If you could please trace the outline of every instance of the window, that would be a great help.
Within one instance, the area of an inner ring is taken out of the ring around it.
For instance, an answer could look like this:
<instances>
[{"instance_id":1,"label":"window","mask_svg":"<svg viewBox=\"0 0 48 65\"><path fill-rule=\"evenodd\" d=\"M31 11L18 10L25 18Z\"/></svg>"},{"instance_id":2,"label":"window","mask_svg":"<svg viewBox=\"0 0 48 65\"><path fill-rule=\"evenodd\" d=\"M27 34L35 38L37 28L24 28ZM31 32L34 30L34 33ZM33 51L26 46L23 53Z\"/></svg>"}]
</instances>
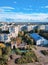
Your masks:
<instances>
[{"instance_id":1,"label":"window","mask_svg":"<svg viewBox=\"0 0 48 65\"><path fill-rule=\"evenodd\" d=\"M8 38L8 37L5 33L4 35L4 40L7 40Z\"/></svg>"}]
</instances>

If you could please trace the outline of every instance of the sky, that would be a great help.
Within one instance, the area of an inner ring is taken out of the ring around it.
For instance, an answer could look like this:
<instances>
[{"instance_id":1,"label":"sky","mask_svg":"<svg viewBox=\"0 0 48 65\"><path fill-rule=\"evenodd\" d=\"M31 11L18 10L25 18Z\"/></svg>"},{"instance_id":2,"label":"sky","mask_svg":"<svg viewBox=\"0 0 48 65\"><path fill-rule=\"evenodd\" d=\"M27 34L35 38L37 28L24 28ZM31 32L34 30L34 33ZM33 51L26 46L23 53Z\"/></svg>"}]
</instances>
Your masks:
<instances>
[{"instance_id":1,"label":"sky","mask_svg":"<svg viewBox=\"0 0 48 65\"><path fill-rule=\"evenodd\" d=\"M48 22L48 0L0 0L0 22Z\"/></svg>"}]
</instances>

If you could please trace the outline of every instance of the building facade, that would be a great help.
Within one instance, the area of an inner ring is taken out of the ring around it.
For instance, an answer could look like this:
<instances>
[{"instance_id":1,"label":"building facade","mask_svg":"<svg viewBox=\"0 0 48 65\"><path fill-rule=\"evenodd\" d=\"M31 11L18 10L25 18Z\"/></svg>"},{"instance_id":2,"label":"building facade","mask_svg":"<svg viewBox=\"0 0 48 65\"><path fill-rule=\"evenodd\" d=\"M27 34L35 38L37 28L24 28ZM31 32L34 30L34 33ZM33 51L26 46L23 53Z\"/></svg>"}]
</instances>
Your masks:
<instances>
[{"instance_id":1,"label":"building facade","mask_svg":"<svg viewBox=\"0 0 48 65\"><path fill-rule=\"evenodd\" d=\"M9 34L7 34L3 33L5 34L0 34L0 42L6 42L4 43L10 42L10 39Z\"/></svg>"}]
</instances>

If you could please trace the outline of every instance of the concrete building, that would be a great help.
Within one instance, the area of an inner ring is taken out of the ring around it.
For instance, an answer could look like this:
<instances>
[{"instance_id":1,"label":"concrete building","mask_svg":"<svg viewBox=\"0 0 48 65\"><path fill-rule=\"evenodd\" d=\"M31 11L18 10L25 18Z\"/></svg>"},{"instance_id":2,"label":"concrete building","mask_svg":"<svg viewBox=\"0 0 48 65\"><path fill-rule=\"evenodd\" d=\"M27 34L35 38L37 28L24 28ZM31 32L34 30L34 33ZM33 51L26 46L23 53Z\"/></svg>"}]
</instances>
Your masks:
<instances>
[{"instance_id":1,"label":"concrete building","mask_svg":"<svg viewBox=\"0 0 48 65\"><path fill-rule=\"evenodd\" d=\"M25 30L25 27L27 29L26 25L18 25L19 31L21 31Z\"/></svg>"},{"instance_id":2,"label":"concrete building","mask_svg":"<svg viewBox=\"0 0 48 65\"><path fill-rule=\"evenodd\" d=\"M32 29L32 25L28 25L27 28L28 26L28 31L31 31Z\"/></svg>"},{"instance_id":3,"label":"concrete building","mask_svg":"<svg viewBox=\"0 0 48 65\"><path fill-rule=\"evenodd\" d=\"M40 25L39 28L40 30L44 31L48 31L48 25Z\"/></svg>"},{"instance_id":4,"label":"concrete building","mask_svg":"<svg viewBox=\"0 0 48 65\"><path fill-rule=\"evenodd\" d=\"M10 39L9 34L3 33L1 34L0 35L0 42L6 42L4 43L10 42Z\"/></svg>"},{"instance_id":5,"label":"concrete building","mask_svg":"<svg viewBox=\"0 0 48 65\"><path fill-rule=\"evenodd\" d=\"M10 27L9 28L10 36L15 37L19 36L18 35L18 31L19 32L18 26L12 26Z\"/></svg>"},{"instance_id":6,"label":"concrete building","mask_svg":"<svg viewBox=\"0 0 48 65\"><path fill-rule=\"evenodd\" d=\"M28 27L25 25L21 27L21 31L28 31Z\"/></svg>"},{"instance_id":7,"label":"concrete building","mask_svg":"<svg viewBox=\"0 0 48 65\"><path fill-rule=\"evenodd\" d=\"M7 24L5 24L1 27L2 29L2 31L7 31L8 29L8 28Z\"/></svg>"},{"instance_id":8,"label":"concrete building","mask_svg":"<svg viewBox=\"0 0 48 65\"><path fill-rule=\"evenodd\" d=\"M48 31L48 25L45 25L45 30Z\"/></svg>"},{"instance_id":9,"label":"concrete building","mask_svg":"<svg viewBox=\"0 0 48 65\"><path fill-rule=\"evenodd\" d=\"M40 25L39 28L41 30L45 30L45 25Z\"/></svg>"}]
</instances>

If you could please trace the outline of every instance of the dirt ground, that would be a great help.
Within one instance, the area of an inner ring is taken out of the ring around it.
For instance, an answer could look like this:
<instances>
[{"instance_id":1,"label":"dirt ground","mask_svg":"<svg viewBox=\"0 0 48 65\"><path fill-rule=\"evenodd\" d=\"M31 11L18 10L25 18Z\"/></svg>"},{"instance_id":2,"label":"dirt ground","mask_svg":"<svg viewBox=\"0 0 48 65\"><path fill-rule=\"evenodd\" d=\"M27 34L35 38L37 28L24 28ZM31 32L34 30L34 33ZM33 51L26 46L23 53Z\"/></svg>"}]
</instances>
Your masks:
<instances>
[{"instance_id":1,"label":"dirt ground","mask_svg":"<svg viewBox=\"0 0 48 65\"><path fill-rule=\"evenodd\" d=\"M19 58L21 56L19 55L13 54L13 59L9 61L8 60L8 65L48 65L48 56L43 55L40 51L43 50L48 50L48 48L44 47L42 47L36 46L37 50L33 48L33 50L38 58L39 60L39 62L32 63L22 64L16 64L14 63L16 58Z\"/></svg>"}]
</instances>

